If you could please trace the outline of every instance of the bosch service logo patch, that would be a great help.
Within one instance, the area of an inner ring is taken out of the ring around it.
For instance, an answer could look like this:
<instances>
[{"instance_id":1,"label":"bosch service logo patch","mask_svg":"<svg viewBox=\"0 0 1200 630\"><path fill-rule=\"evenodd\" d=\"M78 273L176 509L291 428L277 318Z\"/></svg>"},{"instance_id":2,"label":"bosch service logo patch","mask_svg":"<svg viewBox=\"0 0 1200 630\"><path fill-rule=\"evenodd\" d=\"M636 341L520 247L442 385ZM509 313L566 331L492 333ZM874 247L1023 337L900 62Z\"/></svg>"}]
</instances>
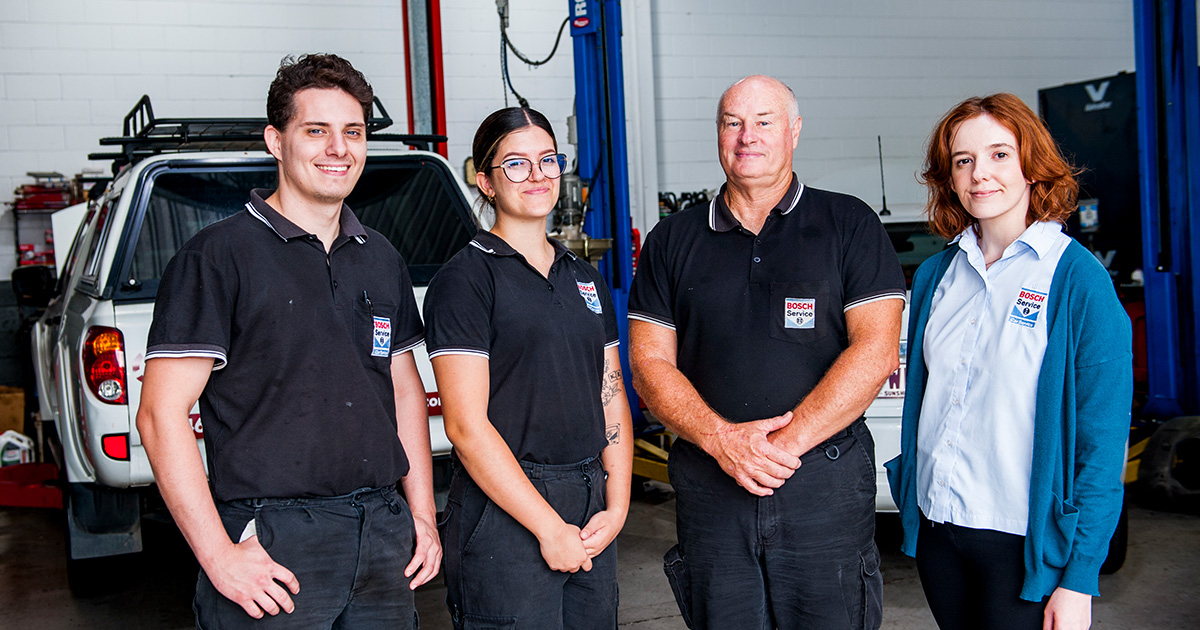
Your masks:
<instances>
[{"instance_id":1,"label":"bosch service logo patch","mask_svg":"<svg viewBox=\"0 0 1200 630\"><path fill-rule=\"evenodd\" d=\"M1008 322L1029 328L1035 328L1039 314L1043 309L1048 294L1023 287L1020 291L1008 318Z\"/></svg>"},{"instance_id":2,"label":"bosch service logo patch","mask_svg":"<svg viewBox=\"0 0 1200 630\"><path fill-rule=\"evenodd\" d=\"M807 298L786 298L784 302L784 323L786 329L815 329L815 299Z\"/></svg>"},{"instance_id":3,"label":"bosch service logo patch","mask_svg":"<svg viewBox=\"0 0 1200 630\"><path fill-rule=\"evenodd\" d=\"M373 342L371 356L380 357L386 357L390 355L391 323L388 318L378 317L373 317Z\"/></svg>"},{"instance_id":4,"label":"bosch service logo patch","mask_svg":"<svg viewBox=\"0 0 1200 630\"><path fill-rule=\"evenodd\" d=\"M582 296L587 307L596 314L602 314L602 307L595 284L591 282L586 283L577 281L577 287L581 296Z\"/></svg>"}]
</instances>

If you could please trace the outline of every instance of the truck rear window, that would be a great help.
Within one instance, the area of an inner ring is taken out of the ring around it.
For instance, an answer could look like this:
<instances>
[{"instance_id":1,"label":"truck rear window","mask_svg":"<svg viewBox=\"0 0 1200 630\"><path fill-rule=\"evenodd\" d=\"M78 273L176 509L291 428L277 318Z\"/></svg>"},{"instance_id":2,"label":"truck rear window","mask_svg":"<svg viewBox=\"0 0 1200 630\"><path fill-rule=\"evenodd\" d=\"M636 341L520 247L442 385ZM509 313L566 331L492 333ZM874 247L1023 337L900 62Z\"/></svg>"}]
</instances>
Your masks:
<instances>
[{"instance_id":1,"label":"truck rear window","mask_svg":"<svg viewBox=\"0 0 1200 630\"><path fill-rule=\"evenodd\" d=\"M466 201L446 171L434 162L414 160L375 168L369 162L347 203L363 224L383 234L398 250L407 264L414 284L426 285L443 263L468 243L475 233L474 227L469 227L470 211Z\"/></svg>"},{"instance_id":2,"label":"truck rear window","mask_svg":"<svg viewBox=\"0 0 1200 630\"><path fill-rule=\"evenodd\" d=\"M417 157L369 162L347 203L363 224L382 233L404 257L416 285L427 284L439 267L470 240L474 233L467 203L446 169L437 162ZM165 169L152 174L145 209L130 262L117 278L119 288L113 299L153 299L163 270L179 248L202 228L242 210L251 188L276 188L275 164L265 163L260 166L219 167L189 166Z\"/></svg>"},{"instance_id":3,"label":"truck rear window","mask_svg":"<svg viewBox=\"0 0 1200 630\"><path fill-rule=\"evenodd\" d=\"M274 188L276 179L275 168L258 168L215 172L166 170L153 178L141 228L125 287L148 286L153 284L155 289L167 264L184 243L206 226L229 216L241 210L251 188Z\"/></svg>"}]
</instances>

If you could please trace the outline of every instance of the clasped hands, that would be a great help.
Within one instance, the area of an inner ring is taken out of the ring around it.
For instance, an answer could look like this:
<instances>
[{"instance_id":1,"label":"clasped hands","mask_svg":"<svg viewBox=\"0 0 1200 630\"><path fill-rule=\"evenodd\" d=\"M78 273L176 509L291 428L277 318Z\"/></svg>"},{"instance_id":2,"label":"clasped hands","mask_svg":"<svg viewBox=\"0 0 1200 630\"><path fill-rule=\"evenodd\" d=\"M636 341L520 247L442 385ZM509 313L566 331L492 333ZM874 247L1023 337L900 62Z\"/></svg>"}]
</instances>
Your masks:
<instances>
[{"instance_id":1,"label":"clasped hands","mask_svg":"<svg viewBox=\"0 0 1200 630\"><path fill-rule=\"evenodd\" d=\"M537 536L543 558L551 570L574 573L580 570L590 571L592 567L592 559L599 555L615 538L624 524L624 518L608 509L595 514L582 529L561 520L553 525L547 533Z\"/></svg>"},{"instance_id":2,"label":"clasped hands","mask_svg":"<svg viewBox=\"0 0 1200 630\"><path fill-rule=\"evenodd\" d=\"M779 416L742 423L728 423L718 432L708 435L703 448L712 455L724 471L750 493L759 496L770 496L774 489L783 485L801 465L799 457L786 447L780 430L788 426L794 415L789 411Z\"/></svg>"}]
</instances>

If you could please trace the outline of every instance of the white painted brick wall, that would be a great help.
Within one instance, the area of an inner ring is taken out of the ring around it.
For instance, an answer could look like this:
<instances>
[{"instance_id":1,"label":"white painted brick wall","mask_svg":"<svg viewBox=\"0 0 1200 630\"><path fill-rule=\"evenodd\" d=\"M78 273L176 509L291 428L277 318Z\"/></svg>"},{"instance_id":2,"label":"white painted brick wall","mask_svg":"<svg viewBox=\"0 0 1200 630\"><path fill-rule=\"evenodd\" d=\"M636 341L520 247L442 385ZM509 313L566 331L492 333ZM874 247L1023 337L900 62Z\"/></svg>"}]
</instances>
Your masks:
<instances>
[{"instance_id":1,"label":"white painted brick wall","mask_svg":"<svg viewBox=\"0 0 1200 630\"><path fill-rule=\"evenodd\" d=\"M120 133L121 120L142 94L150 94L158 116L264 116L266 90L283 55L326 50L345 56L366 74L402 129L407 129L401 3L389 0L350 0L334 4L312 0L279 0L247 2L205 0L0 0L0 201L11 201L15 186L29 182L26 171L60 171L69 177L89 165L107 170L107 163L86 161L87 153L102 150L96 140ZM13 263L12 213L5 207L0 224L0 277L7 277ZM40 219L22 220L22 241L40 242Z\"/></svg>"},{"instance_id":2,"label":"white painted brick wall","mask_svg":"<svg viewBox=\"0 0 1200 630\"><path fill-rule=\"evenodd\" d=\"M446 86L448 151L450 162L459 168L471 154L471 143L479 123L490 113L505 106L506 89L501 79L499 20L493 0L442 0L442 14L445 82ZM572 113L574 94L574 72L572 44L568 25L553 60L533 69L510 52L508 56L509 73L514 87L534 108L545 114L552 124L561 148L573 158L573 153L566 145L566 119ZM528 58L543 60L550 52L559 26L567 14L567 0L510 0L510 21L507 31L512 43ZM517 100L509 93L507 106L517 106Z\"/></svg>"},{"instance_id":3,"label":"white painted brick wall","mask_svg":"<svg viewBox=\"0 0 1200 630\"><path fill-rule=\"evenodd\" d=\"M1007 90L1034 104L1037 89L1134 69L1131 0L841 0L833 2L690 0L626 0L626 26L634 6L649 2L650 50L638 60L654 91L653 109L630 107L630 115L653 116L659 190L684 191L715 187L723 178L715 157L715 108L719 93L740 76L761 71L778 76L796 89L805 121L795 167L807 181L874 162L876 135L882 135L886 161L915 161L937 116L966 96ZM282 55L320 50L344 54L369 77L402 131L407 129L401 7L397 0L348 0L337 4L310 0L0 0L0 201L7 201L28 170L56 170L71 175L87 165L86 152L98 150L97 137L119 133L120 120L142 93L150 93L159 116L262 116L267 86ZM499 32L494 0L441 0L450 160L457 168L469 154L473 134L481 118L506 103L499 62ZM510 74L517 90L550 118L563 144L574 93L571 39L566 32L556 57L544 67L530 68L509 54ZM545 57L566 11L566 0L511 0L510 37L527 56ZM11 264L11 217L0 216L0 276L7 277ZM889 181L889 201L903 197L902 183ZM873 181L860 194L873 204Z\"/></svg>"},{"instance_id":4,"label":"white painted brick wall","mask_svg":"<svg viewBox=\"0 0 1200 630\"><path fill-rule=\"evenodd\" d=\"M719 93L737 78L750 73L768 73L783 79L797 92L804 124L794 166L802 180L813 181L839 171L865 167L876 160L876 135L882 136L885 161L917 161L934 121L957 101L971 95L1010 90L1035 107L1037 89L1134 69L1132 4L1128 0L983 2L975 0L796 2L783 1L739 3L679 1L654 2L655 71L657 75L661 190L680 191L714 187L724 179L715 157L715 109ZM923 194L914 182L889 182L889 201ZM861 195L870 203L878 204L878 179L863 184Z\"/></svg>"}]
</instances>

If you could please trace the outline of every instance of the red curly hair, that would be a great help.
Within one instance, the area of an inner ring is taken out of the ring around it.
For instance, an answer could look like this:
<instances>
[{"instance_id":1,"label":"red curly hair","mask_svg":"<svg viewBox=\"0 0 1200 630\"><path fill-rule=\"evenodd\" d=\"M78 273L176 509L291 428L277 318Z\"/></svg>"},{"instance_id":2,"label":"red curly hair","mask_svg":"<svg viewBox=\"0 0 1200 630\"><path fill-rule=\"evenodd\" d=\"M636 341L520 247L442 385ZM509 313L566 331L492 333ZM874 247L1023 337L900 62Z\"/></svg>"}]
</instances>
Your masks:
<instances>
[{"instance_id":1,"label":"red curly hair","mask_svg":"<svg viewBox=\"0 0 1200 630\"><path fill-rule=\"evenodd\" d=\"M926 207L930 231L948 239L958 235L969 226L978 224L977 220L966 211L952 187L951 141L959 126L966 120L987 115L1015 135L1022 172L1026 179L1032 181L1026 225L1039 221L1063 222L1076 208L1078 190L1077 171L1062 155L1058 146L1038 116L1014 94L1000 93L988 96L969 98L951 109L939 122L929 138L921 181L928 189L928 201Z\"/></svg>"}]
</instances>

